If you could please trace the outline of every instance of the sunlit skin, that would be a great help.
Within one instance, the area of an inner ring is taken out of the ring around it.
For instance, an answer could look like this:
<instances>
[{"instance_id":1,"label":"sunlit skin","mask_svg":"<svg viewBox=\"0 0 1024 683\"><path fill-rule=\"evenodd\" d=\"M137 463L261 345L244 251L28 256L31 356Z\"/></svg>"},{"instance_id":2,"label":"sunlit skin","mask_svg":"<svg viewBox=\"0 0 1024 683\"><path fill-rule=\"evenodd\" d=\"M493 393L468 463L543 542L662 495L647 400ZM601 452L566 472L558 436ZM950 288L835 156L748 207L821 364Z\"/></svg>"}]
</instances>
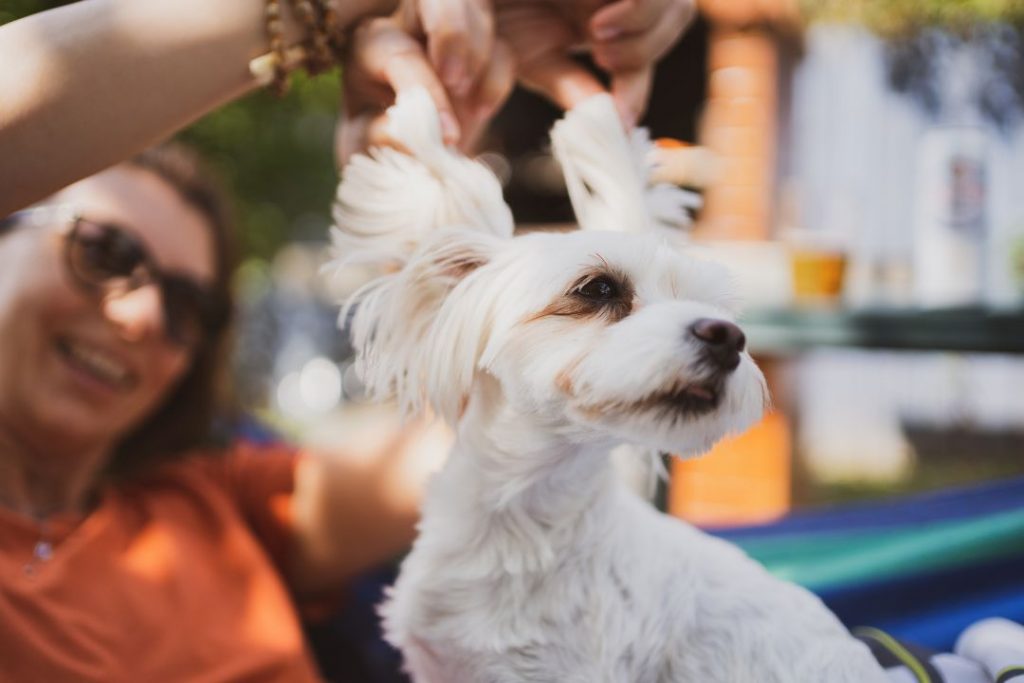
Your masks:
<instances>
[{"instance_id":1,"label":"sunlit skin","mask_svg":"<svg viewBox=\"0 0 1024 683\"><path fill-rule=\"evenodd\" d=\"M63 236L68 226L57 223L22 227L0 237L0 369L0 500L8 507L36 517L53 511L80 512L91 493L91 485L117 442L156 408L190 366L192 351L170 342L164 333L160 296L156 286L148 285L117 298L100 299L77 286L64 266ZM110 222L130 230L145 245L161 270L181 273L207 285L215 278L215 250L210 229L202 215L183 202L169 185L149 171L120 165L79 182L58 193L51 201L74 206L80 215L96 222ZM70 345L97 355L127 372L121 382L112 382L75 363L66 350Z\"/></svg>"}]
</instances>

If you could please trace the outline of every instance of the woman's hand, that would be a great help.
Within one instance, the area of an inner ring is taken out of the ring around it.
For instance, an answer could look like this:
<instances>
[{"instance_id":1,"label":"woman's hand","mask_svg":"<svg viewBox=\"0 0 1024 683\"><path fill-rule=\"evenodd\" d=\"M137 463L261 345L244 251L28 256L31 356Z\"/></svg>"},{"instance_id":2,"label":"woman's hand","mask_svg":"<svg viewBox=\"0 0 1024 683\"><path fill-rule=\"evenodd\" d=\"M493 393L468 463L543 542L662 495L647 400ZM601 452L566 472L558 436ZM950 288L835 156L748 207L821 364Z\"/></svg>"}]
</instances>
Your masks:
<instances>
[{"instance_id":1,"label":"woman's hand","mask_svg":"<svg viewBox=\"0 0 1024 683\"><path fill-rule=\"evenodd\" d=\"M383 111L394 102L398 93L409 88L424 87L431 96L440 114L445 142L469 149L510 91L514 80L514 68L509 50L493 36L493 21L485 0L408 0L393 15L364 21L354 32L344 70L343 112L336 143L339 163L344 164L351 154L368 146L389 143L384 131Z\"/></svg>"},{"instance_id":2,"label":"woman's hand","mask_svg":"<svg viewBox=\"0 0 1024 683\"><path fill-rule=\"evenodd\" d=\"M405 24L425 36L430 61L441 80L451 94L459 98L469 95L474 86L486 72L494 51L494 20L491 0L415 0L413 16L409 16L407 5Z\"/></svg>"},{"instance_id":3,"label":"woman's hand","mask_svg":"<svg viewBox=\"0 0 1024 683\"><path fill-rule=\"evenodd\" d=\"M508 42L518 61L517 75L524 85L540 92L565 109L571 108L583 99L604 89L594 77L570 57L575 50L590 49L596 63L610 75L612 93L626 126L634 125L646 109L655 64L680 37L695 15L694 0L588 0L497 0L497 33Z\"/></svg>"}]
</instances>

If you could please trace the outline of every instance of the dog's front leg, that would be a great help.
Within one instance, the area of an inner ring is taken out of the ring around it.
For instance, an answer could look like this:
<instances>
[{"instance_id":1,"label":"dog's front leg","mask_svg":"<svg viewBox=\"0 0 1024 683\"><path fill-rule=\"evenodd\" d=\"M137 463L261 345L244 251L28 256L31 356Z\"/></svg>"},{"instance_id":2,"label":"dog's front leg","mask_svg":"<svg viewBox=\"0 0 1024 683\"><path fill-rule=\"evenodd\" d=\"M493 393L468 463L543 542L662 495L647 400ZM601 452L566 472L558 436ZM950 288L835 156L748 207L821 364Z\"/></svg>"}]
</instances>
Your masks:
<instances>
[{"instance_id":1,"label":"dog's front leg","mask_svg":"<svg viewBox=\"0 0 1024 683\"><path fill-rule=\"evenodd\" d=\"M416 638L410 638L408 642L403 646L402 651L405 662L405 668L415 683L448 683L442 672L442 668L436 656L425 642Z\"/></svg>"}]
</instances>

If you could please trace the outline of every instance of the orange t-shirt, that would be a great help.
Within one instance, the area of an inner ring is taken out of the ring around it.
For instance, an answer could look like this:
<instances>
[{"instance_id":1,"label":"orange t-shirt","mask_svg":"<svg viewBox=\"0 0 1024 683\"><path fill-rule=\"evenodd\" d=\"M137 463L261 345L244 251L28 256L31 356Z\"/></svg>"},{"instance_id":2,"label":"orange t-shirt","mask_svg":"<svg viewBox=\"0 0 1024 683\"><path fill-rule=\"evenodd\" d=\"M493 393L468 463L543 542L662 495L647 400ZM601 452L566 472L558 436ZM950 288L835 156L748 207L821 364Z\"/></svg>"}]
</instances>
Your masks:
<instances>
[{"instance_id":1,"label":"orange t-shirt","mask_svg":"<svg viewBox=\"0 0 1024 683\"><path fill-rule=\"evenodd\" d=\"M85 520L50 519L47 534L53 541L52 557L36 560L33 551L43 532L35 521L0 509L0 681L35 683L103 682L110 683L318 681L318 675L304 642L295 608L278 570L285 560L291 536L286 512L297 457L289 450L240 447L220 456L196 456L165 466L144 481L108 490Z\"/></svg>"}]
</instances>

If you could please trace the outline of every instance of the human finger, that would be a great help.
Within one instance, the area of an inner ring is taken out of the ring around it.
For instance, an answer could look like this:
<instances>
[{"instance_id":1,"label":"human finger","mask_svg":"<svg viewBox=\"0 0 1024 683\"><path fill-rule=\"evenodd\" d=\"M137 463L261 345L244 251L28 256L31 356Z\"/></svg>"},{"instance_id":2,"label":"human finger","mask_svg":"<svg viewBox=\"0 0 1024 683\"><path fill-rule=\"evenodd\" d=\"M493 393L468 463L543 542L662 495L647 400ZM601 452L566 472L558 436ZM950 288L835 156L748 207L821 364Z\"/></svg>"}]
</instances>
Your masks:
<instances>
[{"instance_id":1,"label":"human finger","mask_svg":"<svg viewBox=\"0 0 1024 683\"><path fill-rule=\"evenodd\" d=\"M523 85L547 97L564 109L568 109L587 97L605 91L595 76L570 58L568 52L581 38L574 26L549 3L520 0L499 3L497 19L499 35L508 42L517 59L517 77Z\"/></svg>"},{"instance_id":2,"label":"human finger","mask_svg":"<svg viewBox=\"0 0 1024 683\"><path fill-rule=\"evenodd\" d=\"M683 31L676 25L665 23L657 23L649 31L630 35L611 41L593 43L592 52L595 62L602 68L611 73L637 70L655 63L678 41Z\"/></svg>"},{"instance_id":3,"label":"human finger","mask_svg":"<svg viewBox=\"0 0 1024 683\"><path fill-rule=\"evenodd\" d=\"M440 117L443 135L446 143L455 144L460 136L459 126L446 90L430 64L422 46L410 35L389 18L371 21L364 35L357 37L353 44L353 52L356 56L355 63L367 76L370 81L385 84L396 95L408 89L423 87L434 101Z\"/></svg>"},{"instance_id":4,"label":"human finger","mask_svg":"<svg viewBox=\"0 0 1024 683\"><path fill-rule=\"evenodd\" d=\"M470 91L491 57L494 38L494 20L490 3L486 0L419 0L421 22L430 60L445 86L454 96L464 96Z\"/></svg>"},{"instance_id":5,"label":"human finger","mask_svg":"<svg viewBox=\"0 0 1024 683\"><path fill-rule=\"evenodd\" d=\"M662 18L667 0L618 0L598 9L588 20L588 31L592 39L599 41L613 40L623 36L646 31Z\"/></svg>"},{"instance_id":6,"label":"human finger","mask_svg":"<svg viewBox=\"0 0 1024 683\"><path fill-rule=\"evenodd\" d=\"M461 100L455 99L456 114L463 130L459 145L464 152L471 152L493 116L510 94L515 82L515 61L509 48L500 40L495 43L492 57L487 67L470 96Z\"/></svg>"},{"instance_id":7,"label":"human finger","mask_svg":"<svg viewBox=\"0 0 1024 683\"><path fill-rule=\"evenodd\" d=\"M584 100L594 95L607 92L595 76L570 58L566 56L553 56L549 59L519 69L519 80L527 87L545 96L563 109L569 110Z\"/></svg>"},{"instance_id":8,"label":"human finger","mask_svg":"<svg viewBox=\"0 0 1024 683\"><path fill-rule=\"evenodd\" d=\"M627 129L634 127L643 115L646 109L650 94L653 80L653 65L648 65L637 70L618 73L613 75L611 83L611 93L621 119Z\"/></svg>"},{"instance_id":9,"label":"human finger","mask_svg":"<svg viewBox=\"0 0 1024 683\"><path fill-rule=\"evenodd\" d=\"M430 94L439 113L443 136L447 144L455 144L459 138L459 126L445 89L429 64L422 46L396 18L383 18L364 22L354 34L344 67L342 114L335 137L335 151L338 162L342 167L352 154L377 145L398 146L387 134L385 111L395 101L397 93L409 88L422 87Z\"/></svg>"}]
</instances>

